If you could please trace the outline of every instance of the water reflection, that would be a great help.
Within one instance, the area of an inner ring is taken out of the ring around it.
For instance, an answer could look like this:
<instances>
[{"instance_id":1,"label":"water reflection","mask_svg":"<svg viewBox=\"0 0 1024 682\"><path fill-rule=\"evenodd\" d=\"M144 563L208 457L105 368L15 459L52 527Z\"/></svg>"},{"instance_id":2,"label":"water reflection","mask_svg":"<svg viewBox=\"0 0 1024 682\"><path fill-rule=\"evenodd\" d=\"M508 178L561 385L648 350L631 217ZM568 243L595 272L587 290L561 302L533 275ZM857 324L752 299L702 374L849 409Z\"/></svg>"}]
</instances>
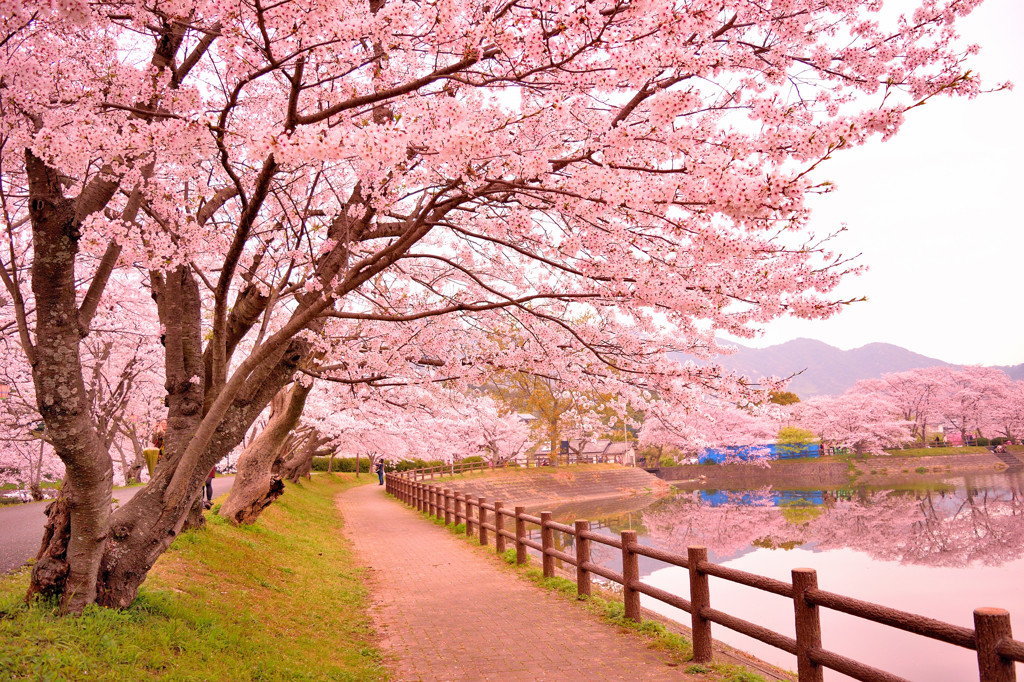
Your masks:
<instances>
[{"instance_id":1,"label":"water reflection","mask_svg":"<svg viewBox=\"0 0 1024 682\"><path fill-rule=\"evenodd\" d=\"M578 518L589 518L597 531L616 537L622 529L638 530L639 542L684 554L688 545L706 545L711 561L787 581L792 567L807 566L819 570L819 584L825 589L973 628L973 608L993 605L1009 609L1018 630L1024 625L1024 592L1018 588L1024 566L1024 476L1019 472L969 477L922 477L920 485L883 488L729 491L692 488L666 498L630 498L587 509L571 506L553 510L555 519L567 524ZM825 647L912 680L955 681L978 679L974 653L826 610L821 614ZM712 603L717 608L793 637L792 605L785 599L713 578ZM687 598L688 572L641 557L640 568L643 581ZM790 655L716 625L714 637L790 670L796 666ZM621 568L621 552L594 543L592 560L618 572ZM645 598L642 605L686 624L689 615ZM561 550L572 553L571 538L554 534ZM846 680L844 676L827 672L825 680Z\"/></svg>"},{"instance_id":2,"label":"water reflection","mask_svg":"<svg viewBox=\"0 0 1024 682\"><path fill-rule=\"evenodd\" d=\"M978 564L998 566L1024 555L1024 478L1019 474L932 482L911 488L780 491L768 489L753 491L692 490L654 504L643 511L642 521L655 545L683 553L688 545L707 545L714 561L728 561L758 548L787 550L801 546L816 552L844 548L864 551L875 559L910 564L956 567Z\"/></svg>"}]
</instances>

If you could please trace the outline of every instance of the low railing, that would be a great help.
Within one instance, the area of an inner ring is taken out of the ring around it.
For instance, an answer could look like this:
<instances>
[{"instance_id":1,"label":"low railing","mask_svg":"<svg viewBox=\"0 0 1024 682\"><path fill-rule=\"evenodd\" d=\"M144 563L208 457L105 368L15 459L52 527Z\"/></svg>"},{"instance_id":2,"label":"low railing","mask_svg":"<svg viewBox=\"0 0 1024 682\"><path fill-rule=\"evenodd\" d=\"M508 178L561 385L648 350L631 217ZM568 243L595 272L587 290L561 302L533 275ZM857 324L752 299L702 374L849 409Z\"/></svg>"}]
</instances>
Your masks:
<instances>
[{"instance_id":1,"label":"low railing","mask_svg":"<svg viewBox=\"0 0 1024 682\"><path fill-rule=\"evenodd\" d=\"M484 497L473 498L465 493L416 480L424 472L393 474L387 478L387 493L448 525L465 523L466 536L477 536L481 545L487 546L493 533L496 552L504 555L509 540L515 545L517 564L528 561L528 547L540 551L544 577L554 576L556 559L575 567L578 594L590 596L593 575L621 585L626 618L641 621L640 598L641 593L691 614L693 661L710 664L712 657L711 623L716 623L797 656L798 679L802 682L821 682L825 667L866 682L908 682L903 678L823 648L819 611L823 607L977 652L980 682L1015 682L1015 662L1024 662L1024 642L1012 639L1009 612L999 608L979 608L974 611L975 629L960 626L819 589L815 569L794 568L790 583L708 562L706 547L690 546L686 556L639 544L635 530L622 531L619 539L591 531L589 520L578 520L571 526L553 521L551 512L541 512L539 517L527 514L523 506L507 507L502 501L488 502ZM709 575L792 599L795 618L795 639L712 608L708 580ZM689 600L639 581L639 555L689 570ZM623 572L612 571L590 561L592 542L621 550ZM553 537L556 531L574 537L575 553L558 550ZM529 538L527 523L540 528L541 542ZM468 471L481 466L468 464Z\"/></svg>"},{"instance_id":2,"label":"low railing","mask_svg":"<svg viewBox=\"0 0 1024 682\"><path fill-rule=\"evenodd\" d=\"M456 462L395 472L394 475L401 475L416 480L431 480L445 476L495 468L541 467L580 464L607 463L620 463L621 458L613 455L596 455L571 453L567 455L563 454L553 455L544 453L540 454L523 455L504 462L494 463L478 461L470 462Z\"/></svg>"}]
</instances>

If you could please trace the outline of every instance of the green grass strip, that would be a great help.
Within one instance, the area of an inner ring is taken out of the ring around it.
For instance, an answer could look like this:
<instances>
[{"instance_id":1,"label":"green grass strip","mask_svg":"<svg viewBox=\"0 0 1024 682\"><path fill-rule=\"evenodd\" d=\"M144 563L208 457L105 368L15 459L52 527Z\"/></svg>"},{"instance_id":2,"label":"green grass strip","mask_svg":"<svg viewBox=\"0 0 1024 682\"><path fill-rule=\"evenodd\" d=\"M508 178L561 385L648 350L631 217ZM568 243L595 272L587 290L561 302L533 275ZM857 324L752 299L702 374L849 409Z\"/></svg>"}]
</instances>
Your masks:
<instances>
[{"instance_id":1,"label":"green grass strip","mask_svg":"<svg viewBox=\"0 0 1024 682\"><path fill-rule=\"evenodd\" d=\"M53 604L39 601L27 606L22 599L28 582L27 570L0 579L0 679L63 680L381 680L387 677L374 642L375 634L367 612L366 570L355 563L348 543L341 536L342 519L333 502L334 495L357 483L351 474L319 475L300 485L288 485L286 492L253 526L235 528L211 513L204 529L183 534L158 561L135 602L124 611L90 607L79 617L59 617Z\"/></svg>"}]
</instances>

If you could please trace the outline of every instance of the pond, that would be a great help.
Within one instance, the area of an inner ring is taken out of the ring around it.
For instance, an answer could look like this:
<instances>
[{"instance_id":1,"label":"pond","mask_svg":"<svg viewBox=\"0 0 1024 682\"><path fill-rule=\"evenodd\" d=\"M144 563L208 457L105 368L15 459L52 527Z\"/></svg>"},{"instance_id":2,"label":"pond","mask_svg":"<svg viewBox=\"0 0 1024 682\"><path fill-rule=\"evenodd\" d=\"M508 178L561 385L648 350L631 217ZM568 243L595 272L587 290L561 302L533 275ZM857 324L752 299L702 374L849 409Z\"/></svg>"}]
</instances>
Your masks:
<instances>
[{"instance_id":1,"label":"pond","mask_svg":"<svg viewBox=\"0 0 1024 682\"><path fill-rule=\"evenodd\" d=\"M588 518L599 531L616 536L623 529L638 530L639 542L684 554L688 545L706 545L711 562L790 582L793 567L815 568L822 589L973 628L973 609L984 606L1002 607L1015 616L1018 640L1024 631L1024 474L1017 472L927 479L918 484L887 488L727 491L694 488L660 499L631 498L592 506L554 509L556 520L571 524L574 518ZM910 680L960 682L979 678L974 652L821 608L823 647ZM791 600L711 577L711 606L789 636L795 635ZM795 671L795 657L718 625L712 625L714 638L783 668ZM688 571L640 556L641 579L648 584L688 598ZM593 543L593 560L615 571L622 570L619 551ZM690 615L643 596L642 606L689 625ZM846 676L826 670L825 680L849 680ZM1018 675L1024 676L1024 666L1018 665Z\"/></svg>"}]
</instances>

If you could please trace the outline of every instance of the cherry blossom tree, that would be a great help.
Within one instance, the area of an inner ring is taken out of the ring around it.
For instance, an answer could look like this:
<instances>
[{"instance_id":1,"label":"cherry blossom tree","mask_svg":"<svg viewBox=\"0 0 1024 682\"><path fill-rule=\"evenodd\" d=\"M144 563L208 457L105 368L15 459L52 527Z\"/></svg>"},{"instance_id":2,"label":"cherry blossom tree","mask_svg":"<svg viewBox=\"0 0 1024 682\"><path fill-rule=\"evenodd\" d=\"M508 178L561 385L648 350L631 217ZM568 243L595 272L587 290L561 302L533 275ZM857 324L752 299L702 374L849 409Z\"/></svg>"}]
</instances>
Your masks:
<instances>
[{"instance_id":1,"label":"cherry blossom tree","mask_svg":"<svg viewBox=\"0 0 1024 682\"><path fill-rule=\"evenodd\" d=\"M469 402L465 409L468 413L464 424L468 432L466 440L473 443L473 449L465 454L470 455L479 454L493 466L510 461L525 453L532 441L532 435L529 428L517 415L502 411L497 403L488 397L480 397Z\"/></svg>"},{"instance_id":2,"label":"cherry blossom tree","mask_svg":"<svg viewBox=\"0 0 1024 682\"><path fill-rule=\"evenodd\" d=\"M1009 384L994 409L993 421L998 423L997 431L1002 436L1019 443L1024 435L1024 380L1018 380Z\"/></svg>"},{"instance_id":3,"label":"cherry blossom tree","mask_svg":"<svg viewBox=\"0 0 1024 682\"><path fill-rule=\"evenodd\" d=\"M927 437L928 424L937 425L941 418L937 410L942 389L948 377L948 372L939 367L913 369L898 373L887 373L880 378L857 382L853 389L858 392L878 394L889 400L901 413L904 419L911 423L911 436L914 440L924 442Z\"/></svg>"},{"instance_id":4,"label":"cherry blossom tree","mask_svg":"<svg viewBox=\"0 0 1024 682\"><path fill-rule=\"evenodd\" d=\"M207 470L237 445L255 419L311 358L330 320L406 321L450 314L476 330L496 330L511 321L523 330L524 345L483 361L548 365L604 381L606 376L742 394L743 385L656 360L671 348L707 356L719 331L746 337L777 316L828 317L841 306L827 295L852 266L807 231L806 194L828 189L810 172L837 151L896 133L909 110L941 93L974 96L981 87L967 69L954 25L978 0L931 0L887 26L874 19L875 5L851 0L821 0L782 7L731 0L693 5L681 12L673 2L507 3L294 0L229 6L204 0L157 3L27 2L6 4L0 19L0 170L5 251L0 274L14 309L20 346L32 368L37 406L68 476L33 572L32 590L61 595L63 610L76 613L89 603L125 607L198 500ZM110 283L130 269L140 272L154 299L162 335L167 414L164 462L146 488L111 515L112 460L90 416L81 343L92 334ZM429 358L452 370L478 357L451 342Z\"/></svg>"},{"instance_id":5,"label":"cherry blossom tree","mask_svg":"<svg viewBox=\"0 0 1024 682\"><path fill-rule=\"evenodd\" d=\"M640 434L640 446L670 446L682 452L694 455L707 448L735 448L744 454L726 457L727 462L748 462L767 466L768 448L759 447L774 443L779 429L778 407L768 402L759 406L750 404L741 408L716 401L707 401L697 409L678 409L671 405L662 404L648 414Z\"/></svg>"},{"instance_id":6,"label":"cherry blossom tree","mask_svg":"<svg viewBox=\"0 0 1024 682\"><path fill-rule=\"evenodd\" d=\"M966 441L969 434L995 433L1000 427L998 418L1000 407L1007 403L1007 396L1011 388L1011 381L1005 373L998 369L978 366L968 366L960 369L946 368L942 370L944 381L940 391L938 404L936 408L946 423L960 434L962 440Z\"/></svg>"},{"instance_id":7,"label":"cherry blossom tree","mask_svg":"<svg viewBox=\"0 0 1024 682\"><path fill-rule=\"evenodd\" d=\"M910 423L903 419L898 408L883 395L852 390L842 395L816 397L795 406L794 413L796 421L801 427L811 430L821 439L822 447L839 446L850 448L857 454L871 453L884 454L884 447L893 447L910 438Z\"/></svg>"}]
</instances>

